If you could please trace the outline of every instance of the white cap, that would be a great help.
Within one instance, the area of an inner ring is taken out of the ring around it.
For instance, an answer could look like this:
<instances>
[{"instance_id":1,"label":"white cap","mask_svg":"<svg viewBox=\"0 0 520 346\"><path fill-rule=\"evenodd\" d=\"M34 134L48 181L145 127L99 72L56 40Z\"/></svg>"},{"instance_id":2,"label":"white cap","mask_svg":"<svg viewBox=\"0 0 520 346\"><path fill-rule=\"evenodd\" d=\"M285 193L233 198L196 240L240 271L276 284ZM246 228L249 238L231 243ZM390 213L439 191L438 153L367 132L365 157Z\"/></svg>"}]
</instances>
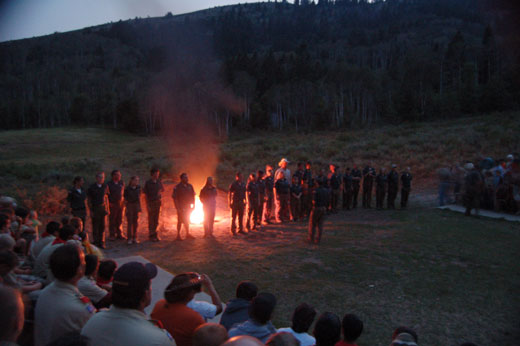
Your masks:
<instances>
[{"instance_id":1,"label":"white cap","mask_svg":"<svg viewBox=\"0 0 520 346\"><path fill-rule=\"evenodd\" d=\"M513 160L514 158L515 157L511 154L507 155L506 159L509 160Z\"/></svg>"},{"instance_id":2,"label":"white cap","mask_svg":"<svg viewBox=\"0 0 520 346\"><path fill-rule=\"evenodd\" d=\"M282 158L278 164L280 167L284 162L286 163L290 163L286 158Z\"/></svg>"},{"instance_id":3,"label":"white cap","mask_svg":"<svg viewBox=\"0 0 520 346\"><path fill-rule=\"evenodd\" d=\"M468 170L472 170L474 167L473 163L469 162L470 163L466 163L464 166L465 169Z\"/></svg>"}]
</instances>

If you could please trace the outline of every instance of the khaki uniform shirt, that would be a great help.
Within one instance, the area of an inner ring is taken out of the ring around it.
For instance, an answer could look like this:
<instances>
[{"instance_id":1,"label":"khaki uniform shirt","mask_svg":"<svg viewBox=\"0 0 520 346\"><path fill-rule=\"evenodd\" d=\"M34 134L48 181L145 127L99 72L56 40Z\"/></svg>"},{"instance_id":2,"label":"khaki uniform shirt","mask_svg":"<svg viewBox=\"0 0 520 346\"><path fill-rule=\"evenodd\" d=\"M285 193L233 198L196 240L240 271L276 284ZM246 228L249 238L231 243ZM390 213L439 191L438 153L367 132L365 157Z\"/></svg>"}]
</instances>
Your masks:
<instances>
[{"instance_id":1,"label":"khaki uniform shirt","mask_svg":"<svg viewBox=\"0 0 520 346\"><path fill-rule=\"evenodd\" d=\"M54 244L52 242L43 248L36 259L34 268L32 274L42 278L47 278L50 271L50 258L52 254L58 247L63 245L62 243ZM49 282L50 280L52 278L49 278Z\"/></svg>"},{"instance_id":2,"label":"khaki uniform shirt","mask_svg":"<svg viewBox=\"0 0 520 346\"><path fill-rule=\"evenodd\" d=\"M92 345L101 346L176 346L175 342L168 332L155 326L152 322L148 321L144 313L134 309L124 309L113 306L107 311L101 311L91 318L83 328L81 334L90 338Z\"/></svg>"},{"instance_id":3,"label":"khaki uniform shirt","mask_svg":"<svg viewBox=\"0 0 520 346\"><path fill-rule=\"evenodd\" d=\"M55 240L55 236L49 235L48 237L42 238L36 242L34 244L31 249L31 253L34 259L36 259L41 252L46 246L50 244Z\"/></svg>"},{"instance_id":4,"label":"khaki uniform shirt","mask_svg":"<svg viewBox=\"0 0 520 346\"><path fill-rule=\"evenodd\" d=\"M78 282L78 288L81 293L87 297L94 303L96 304L104 298L108 293L106 290L98 286L95 279L85 276L83 276Z\"/></svg>"},{"instance_id":5,"label":"khaki uniform shirt","mask_svg":"<svg viewBox=\"0 0 520 346\"><path fill-rule=\"evenodd\" d=\"M35 311L35 346L44 346L65 334L72 332L80 332L83 326L95 312L94 306L89 302L84 302L86 297L82 296L77 287L67 283L56 280L42 291L37 301Z\"/></svg>"}]
</instances>

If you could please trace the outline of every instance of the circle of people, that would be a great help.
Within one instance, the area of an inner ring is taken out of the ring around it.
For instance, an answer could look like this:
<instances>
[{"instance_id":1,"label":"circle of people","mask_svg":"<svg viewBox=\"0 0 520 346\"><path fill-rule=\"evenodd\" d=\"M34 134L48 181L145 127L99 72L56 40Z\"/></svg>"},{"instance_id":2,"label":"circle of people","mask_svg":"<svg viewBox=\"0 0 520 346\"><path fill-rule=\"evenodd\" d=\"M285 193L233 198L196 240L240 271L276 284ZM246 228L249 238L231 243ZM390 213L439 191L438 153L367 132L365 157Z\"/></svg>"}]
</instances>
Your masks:
<instances>
[{"instance_id":1,"label":"circle of people","mask_svg":"<svg viewBox=\"0 0 520 346\"><path fill-rule=\"evenodd\" d=\"M268 224L309 219L309 231L308 242L320 243L325 215L336 212L341 208L348 210L357 207L360 189L362 193L362 207L371 209L373 192L375 187L376 207L382 210L386 196L387 208L395 210L395 202L401 185L401 208L406 208L411 187L412 176L409 167L399 174L394 163L389 173L383 167L377 172L373 167L367 166L361 170L355 165L341 173L337 166L330 164L328 174L322 169L314 176L311 162L299 163L293 175L288 167L289 161L284 158L278 163L279 168L274 172L272 166L267 165L265 171L260 170L250 174L245 182L242 173L238 172L228 191L228 204L231 211L231 235L244 234ZM82 219L85 225L88 203L92 224L93 245L103 249L105 245L105 221L108 214L109 240L124 239L130 244L139 242L136 236L139 216L141 210L141 194L144 194L148 215L148 237L150 241L160 241L158 231L162 194L165 190L160 178L160 171L156 168L151 168L150 177L146 182L141 192L138 176L132 176L126 188L119 170L112 171L110 182L105 183L105 175L101 172L96 175L96 181L85 190L83 177L76 177L68 195L68 200L71 214ZM186 173L182 173L178 184L174 187L172 196L177 213L177 241L195 238L189 233L190 217L195 205L195 191ZM204 237L212 237L216 212L217 191L212 177L208 177L206 183L199 194L204 212ZM126 209L127 227L126 239L122 231L122 220ZM183 224L186 231L185 239L180 236Z\"/></svg>"}]
</instances>

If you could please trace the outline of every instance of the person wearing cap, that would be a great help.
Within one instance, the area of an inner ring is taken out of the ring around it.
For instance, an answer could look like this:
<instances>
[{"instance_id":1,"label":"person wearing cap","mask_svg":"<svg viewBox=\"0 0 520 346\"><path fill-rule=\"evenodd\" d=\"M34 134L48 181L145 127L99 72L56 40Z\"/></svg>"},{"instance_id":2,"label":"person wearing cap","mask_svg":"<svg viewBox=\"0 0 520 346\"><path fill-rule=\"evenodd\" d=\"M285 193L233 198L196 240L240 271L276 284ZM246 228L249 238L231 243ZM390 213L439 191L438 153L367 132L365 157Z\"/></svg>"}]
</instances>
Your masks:
<instances>
[{"instance_id":1,"label":"person wearing cap","mask_svg":"<svg viewBox=\"0 0 520 346\"><path fill-rule=\"evenodd\" d=\"M410 192L411 190L411 182L413 178L410 167L407 167L405 171L401 174L401 202L400 200L401 209L406 209Z\"/></svg>"},{"instance_id":2,"label":"person wearing cap","mask_svg":"<svg viewBox=\"0 0 520 346\"><path fill-rule=\"evenodd\" d=\"M232 215L231 220L231 231L233 235L237 234L237 226L235 221L238 217L238 233L245 234L243 227L243 220L245 208L246 196L246 186L242 180L242 172L237 172L235 177L235 181L230 185L228 195L228 203L231 210Z\"/></svg>"},{"instance_id":3,"label":"person wearing cap","mask_svg":"<svg viewBox=\"0 0 520 346\"><path fill-rule=\"evenodd\" d=\"M385 197L388 180L388 176L386 173L386 169L383 167L381 167L379 173L375 178L376 182L376 208L379 209L383 209L384 199Z\"/></svg>"},{"instance_id":4,"label":"person wearing cap","mask_svg":"<svg viewBox=\"0 0 520 346\"><path fill-rule=\"evenodd\" d=\"M322 180L317 180L319 186L313 193L313 208L309 220L309 226L307 242L312 243L320 244L321 238L323 231L323 225L326 213L326 209L328 205L330 198L330 193L328 189L324 186L326 182ZM316 235L316 228L318 228L318 231Z\"/></svg>"},{"instance_id":5,"label":"person wearing cap","mask_svg":"<svg viewBox=\"0 0 520 346\"><path fill-rule=\"evenodd\" d=\"M480 197L482 192L483 182L480 174L476 168L474 167L473 163L466 163L464 167L467 172L465 177L464 186L464 193L463 198L464 204L466 208L465 215L470 217L472 208L476 209L476 213L478 216L479 212Z\"/></svg>"},{"instance_id":6,"label":"person wearing cap","mask_svg":"<svg viewBox=\"0 0 520 346\"><path fill-rule=\"evenodd\" d=\"M263 223L267 224L271 224L271 218L274 200L274 182L273 169L270 165L266 165L266 174L263 181L265 185L265 195L263 211Z\"/></svg>"},{"instance_id":7,"label":"person wearing cap","mask_svg":"<svg viewBox=\"0 0 520 346\"><path fill-rule=\"evenodd\" d=\"M203 277L196 273L183 273L175 276L166 288L164 292L164 299L159 300L155 305L150 318L161 321L165 328L174 338L178 346L191 346L193 334L196 328L205 323L201 315L186 305L193 299L195 295L201 291Z\"/></svg>"},{"instance_id":8,"label":"person wearing cap","mask_svg":"<svg viewBox=\"0 0 520 346\"><path fill-rule=\"evenodd\" d=\"M352 180L352 209L357 208L358 198L362 176L362 172L358 169L356 164L353 164L353 167L351 172Z\"/></svg>"},{"instance_id":9,"label":"person wearing cap","mask_svg":"<svg viewBox=\"0 0 520 346\"><path fill-rule=\"evenodd\" d=\"M278 164L279 168L275 171L274 178L275 176L275 181L278 179L280 171L281 172L283 172L284 176L287 181L290 181L291 179L291 173L289 169L287 167L290 162L285 158L282 158Z\"/></svg>"},{"instance_id":10,"label":"person wearing cap","mask_svg":"<svg viewBox=\"0 0 520 346\"><path fill-rule=\"evenodd\" d=\"M194 189L192 185L188 183L188 176L185 172L180 175L180 182L174 187L172 196L177 213L177 236L176 240L181 242L181 230L183 223L186 231L186 239L194 239L194 237L189 233L190 217L195 205L195 193Z\"/></svg>"},{"instance_id":11,"label":"person wearing cap","mask_svg":"<svg viewBox=\"0 0 520 346\"><path fill-rule=\"evenodd\" d=\"M157 228L159 223L159 219L161 207L161 201L162 197L161 193L164 192L164 188L160 179L160 170L157 168L152 168L150 172L151 178L145 182L143 190L144 195L145 193L148 216L149 240L155 242L161 241L157 233Z\"/></svg>"},{"instance_id":12,"label":"person wearing cap","mask_svg":"<svg viewBox=\"0 0 520 346\"><path fill-rule=\"evenodd\" d=\"M395 200L397 196L399 184L399 175L396 170L397 165L392 163L391 170L388 174L388 187L387 204L387 208L390 209L395 209Z\"/></svg>"},{"instance_id":13,"label":"person wearing cap","mask_svg":"<svg viewBox=\"0 0 520 346\"><path fill-rule=\"evenodd\" d=\"M213 237L214 222L216 211L216 206L217 190L213 183L213 177L207 177L206 183L204 187L200 190L199 197L201 202L203 206L204 216L204 237Z\"/></svg>"},{"instance_id":14,"label":"person wearing cap","mask_svg":"<svg viewBox=\"0 0 520 346\"><path fill-rule=\"evenodd\" d=\"M121 239L125 239L122 234L122 219L124 207L123 202L123 196L125 185L121 178L122 178L121 172L118 170L113 170L111 173L111 180L107 184L108 190L109 212L109 240Z\"/></svg>"},{"instance_id":15,"label":"person wearing cap","mask_svg":"<svg viewBox=\"0 0 520 346\"><path fill-rule=\"evenodd\" d=\"M91 215L93 240L94 245L102 249L105 249L105 219L108 212L107 210L108 206L107 202L108 188L104 181L105 181L105 172L100 172L96 174L96 182L89 187L87 191L88 203Z\"/></svg>"},{"instance_id":16,"label":"person wearing cap","mask_svg":"<svg viewBox=\"0 0 520 346\"><path fill-rule=\"evenodd\" d=\"M252 301L249 311L249 319L241 324L237 324L229 330L229 336L233 337L241 335L246 335L254 337L265 343L271 334L276 333L276 328L272 325L271 320L276 304L276 299L274 295L270 293L259 293Z\"/></svg>"},{"instance_id":17,"label":"person wearing cap","mask_svg":"<svg viewBox=\"0 0 520 346\"><path fill-rule=\"evenodd\" d=\"M88 298L82 295L77 287L78 281L83 277L85 270L85 257L83 251L77 246L73 244L66 244L56 249L52 254L50 258L50 267L55 280L41 292L36 305L34 323L35 328L34 332L35 346L43 346L65 334L72 332L79 332L88 320L92 317L96 310Z\"/></svg>"},{"instance_id":18,"label":"person wearing cap","mask_svg":"<svg viewBox=\"0 0 520 346\"><path fill-rule=\"evenodd\" d=\"M89 320L81 330L81 334L89 338L93 345L132 346L176 345L175 341L167 331L158 327L156 323L147 319L144 310L151 302L151 281L157 274L157 267L151 263L144 264L137 262L130 262L123 265L115 272L112 289L112 305L109 310L99 312Z\"/></svg>"}]
</instances>

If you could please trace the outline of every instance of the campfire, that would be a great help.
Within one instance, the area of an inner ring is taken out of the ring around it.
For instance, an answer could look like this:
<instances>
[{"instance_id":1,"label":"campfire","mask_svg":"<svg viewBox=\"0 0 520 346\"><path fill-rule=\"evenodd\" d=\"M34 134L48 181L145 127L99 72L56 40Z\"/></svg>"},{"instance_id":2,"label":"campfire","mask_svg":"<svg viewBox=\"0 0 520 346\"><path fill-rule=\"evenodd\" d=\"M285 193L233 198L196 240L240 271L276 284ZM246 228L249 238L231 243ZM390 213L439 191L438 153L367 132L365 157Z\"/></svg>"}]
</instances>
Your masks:
<instances>
[{"instance_id":1,"label":"campfire","mask_svg":"<svg viewBox=\"0 0 520 346\"><path fill-rule=\"evenodd\" d=\"M191 214L190 219L190 223L193 224L202 224L204 220L204 215L202 203L200 201L199 196L195 196L195 206Z\"/></svg>"}]
</instances>

